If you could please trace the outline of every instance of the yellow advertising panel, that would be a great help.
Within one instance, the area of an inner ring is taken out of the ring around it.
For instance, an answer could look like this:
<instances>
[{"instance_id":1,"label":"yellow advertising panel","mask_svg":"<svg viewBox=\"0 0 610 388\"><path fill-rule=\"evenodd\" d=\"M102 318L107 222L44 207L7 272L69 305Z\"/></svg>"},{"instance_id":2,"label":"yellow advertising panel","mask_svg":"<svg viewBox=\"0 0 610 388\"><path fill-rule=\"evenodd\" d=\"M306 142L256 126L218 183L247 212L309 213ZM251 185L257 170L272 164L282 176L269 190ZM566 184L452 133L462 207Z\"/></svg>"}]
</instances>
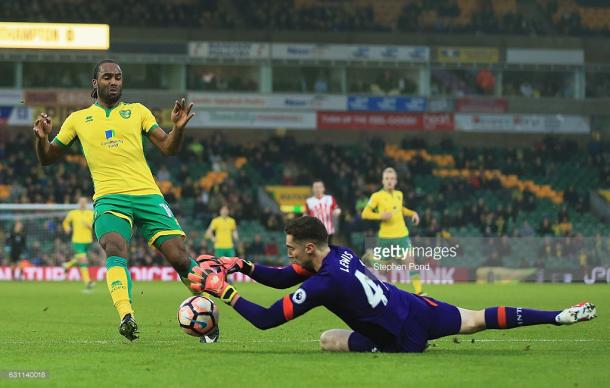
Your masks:
<instances>
[{"instance_id":1,"label":"yellow advertising panel","mask_svg":"<svg viewBox=\"0 0 610 388\"><path fill-rule=\"evenodd\" d=\"M495 48L460 47L438 47L436 53L436 58L438 62L445 63L498 63L500 54L499 49Z\"/></svg>"},{"instance_id":2,"label":"yellow advertising panel","mask_svg":"<svg viewBox=\"0 0 610 388\"><path fill-rule=\"evenodd\" d=\"M276 186L266 186L266 190L271 193L283 212L292 213L302 213L304 210L304 205L306 200L311 194L311 186L284 186L278 185Z\"/></svg>"},{"instance_id":3,"label":"yellow advertising panel","mask_svg":"<svg viewBox=\"0 0 610 388\"><path fill-rule=\"evenodd\" d=\"M53 23L42 23L0 22L0 48L68 49L91 50L109 50L109 25L103 24L75 24Z\"/></svg>"}]
</instances>

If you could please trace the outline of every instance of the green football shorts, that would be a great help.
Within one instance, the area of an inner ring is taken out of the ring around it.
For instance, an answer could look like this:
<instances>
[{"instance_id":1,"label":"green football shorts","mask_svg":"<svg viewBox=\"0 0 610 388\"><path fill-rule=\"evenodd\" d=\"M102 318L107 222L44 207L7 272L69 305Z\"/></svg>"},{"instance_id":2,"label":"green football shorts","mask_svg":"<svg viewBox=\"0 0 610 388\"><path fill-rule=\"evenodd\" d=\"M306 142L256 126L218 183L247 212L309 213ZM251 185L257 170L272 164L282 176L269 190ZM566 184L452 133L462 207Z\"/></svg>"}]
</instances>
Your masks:
<instances>
[{"instance_id":1,"label":"green football shorts","mask_svg":"<svg viewBox=\"0 0 610 388\"><path fill-rule=\"evenodd\" d=\"M403 236L405 237L393 238L383 238L379 237L378 240L378 245L382 248L388 247L397 246L404 249L407 249L411 247L411 242L409 237L407 236Z\"/></svg>"},{"instance_id":2,"label":"green football shorts","mask_svg":"<svg viewBox=\"0 0 610 388\"><path fill-rule=\"evenodd\" d=\"M388 260L399 259L403 257L405 251L411 247L411 242L408 236L396 238L384 238L378 237L378 241L379 253L382 260Z\"/></svg>"},{"instance_id":3,"label":"green football shorts","mask_svg":"<svg viewBox=\"0 0 610 388\"><path fill-rule=\"evenodd\" d=\"M86 254L90 245L90 243L74 243L73 241L72 245L72 249L73 249L75 255L80 254Z\"/></svg>"},{"instance_id":4,"label":"green football shorts","mask_svg":"<svg viewBox=\"0 0 610 388\"><path fill-rule=\"evenodd\" d=\"M215 248L214 253L216 258L223 257L234 257L236 256L235 249L233 248Z\"/></svg>"},{"instance_id":5,"label":"green football shorts","mask_svg":"<svg viewBox=\"0 0 610 388\"><path fill-rule=\"evenodd\" d=\"M110 194L96 199L94 205L94 227L96 236L99 240L105 234L112 232L118 233L129 243L132 233L132 227L137 227L149 244L158 246L163 242L167 240L167 236L180 236L185 239L186 235L162 195L155 194L147 195L136 195Z\"/></svg>"}]
</instances>

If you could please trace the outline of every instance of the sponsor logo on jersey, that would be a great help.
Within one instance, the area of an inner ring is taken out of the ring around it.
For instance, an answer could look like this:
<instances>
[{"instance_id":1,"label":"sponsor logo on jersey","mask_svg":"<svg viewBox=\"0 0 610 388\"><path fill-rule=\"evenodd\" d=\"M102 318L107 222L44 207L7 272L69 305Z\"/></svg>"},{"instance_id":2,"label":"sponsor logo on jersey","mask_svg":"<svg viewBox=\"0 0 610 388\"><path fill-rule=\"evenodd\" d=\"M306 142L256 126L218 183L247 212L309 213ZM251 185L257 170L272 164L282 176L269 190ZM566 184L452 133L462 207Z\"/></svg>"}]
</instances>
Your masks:
<instances>
[{"instance_id":1,"label":"sponsor logo on jersey","mask_svg":"<svg viewBox=\"0 0 610 388\"><path fill-rule=\"evenodd\" d=\"M93 121L93 116L86 116L85 118L85 122L88 123Z\"/></svg>"},{"instance_id":2,"label":"sponsor logo on jersey","mask_svg":"<svg viewBox=\"0 0 610 388\"><path fill-rule=\"evenodd\" d=\"M116 131L113 129L106 129L104 133L106 141L105 141L100 144L109 148L116 148L121 144L123 143L123 140L114 139L116 136Z\"/></svg>"}]
</instances>

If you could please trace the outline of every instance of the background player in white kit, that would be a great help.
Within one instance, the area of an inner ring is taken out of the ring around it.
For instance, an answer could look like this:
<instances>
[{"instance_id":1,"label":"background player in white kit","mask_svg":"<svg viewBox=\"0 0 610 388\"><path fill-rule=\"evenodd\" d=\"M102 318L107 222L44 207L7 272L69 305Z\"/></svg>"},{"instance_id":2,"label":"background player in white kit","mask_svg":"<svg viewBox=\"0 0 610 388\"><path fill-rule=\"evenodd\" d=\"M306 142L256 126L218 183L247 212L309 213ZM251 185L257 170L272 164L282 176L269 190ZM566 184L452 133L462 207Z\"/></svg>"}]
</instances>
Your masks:
<instances>
[{"instance_id":1,"label":"background player in white kit","mask_svg":"<svg viewBox=\"0 0 610 388\"><path fill-rule=\"evenodd\" d=\"M306 214L317 218L323 223L327 230L329 237L329 244L332 243L332 238L335 232L335 217L338 217L341 213L341 209L339 208L335 199L332 195L325 194L325 187L323 181L317 180L312 183L312 190L313 196L306 199Z\"/></svg>"}]
</instances>

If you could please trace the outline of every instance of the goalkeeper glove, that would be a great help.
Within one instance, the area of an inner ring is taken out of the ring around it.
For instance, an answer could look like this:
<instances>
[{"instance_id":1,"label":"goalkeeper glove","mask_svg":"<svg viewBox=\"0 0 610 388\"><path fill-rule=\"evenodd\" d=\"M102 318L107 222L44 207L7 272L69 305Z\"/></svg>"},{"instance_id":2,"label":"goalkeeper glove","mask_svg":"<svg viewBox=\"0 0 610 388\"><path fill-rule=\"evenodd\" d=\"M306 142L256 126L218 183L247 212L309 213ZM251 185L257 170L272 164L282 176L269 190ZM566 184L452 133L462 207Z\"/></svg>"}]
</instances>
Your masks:
<instances>
[{"instance_id":1,"label":"goalkeeper glove","mask_svg":"<svg viewBox=\"0 0 610 388\"><path fill-rule=\"evenodd\" d=\"M191 282L190 288L197 292L206 292L219 298L226 303L229 304L238 294L234 287L226 281L226 272L223 268L217 273L214 269L210 269L199 267L193 268L193 272L188 275L188 278Z\"/></svg>"},{"instance_id":2,"label":"goalkeeper glove","mask_svg":"<svg viewBox=\"0 0 610 388\"><path fill-rule=\"evenodd\" d=\"M252 271L254 266L252 262L242 259L238 257L222 257L217 259L216 258L216 262L221 265L224 270L229 274L237 272L240 272L245 274L250 275Z\"/></svg>"}]
</instances>

